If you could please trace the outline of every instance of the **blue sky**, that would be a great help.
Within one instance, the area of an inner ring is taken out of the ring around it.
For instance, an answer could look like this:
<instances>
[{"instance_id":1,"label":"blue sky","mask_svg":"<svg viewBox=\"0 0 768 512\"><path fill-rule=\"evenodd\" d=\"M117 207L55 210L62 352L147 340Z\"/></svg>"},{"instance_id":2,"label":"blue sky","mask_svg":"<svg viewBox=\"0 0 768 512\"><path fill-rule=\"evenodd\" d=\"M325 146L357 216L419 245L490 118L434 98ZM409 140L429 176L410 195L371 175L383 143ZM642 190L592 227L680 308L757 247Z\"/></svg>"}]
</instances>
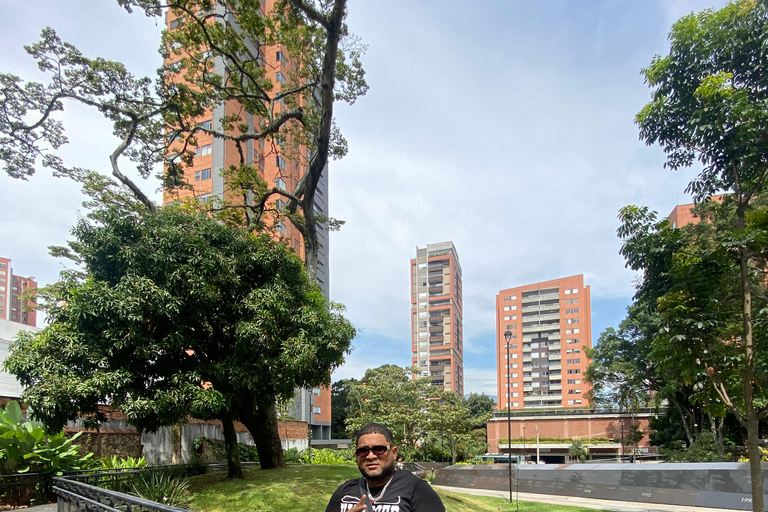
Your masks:
<instances>
[{"instance_id":1,"label":"blue sky","mask_svg":"<svg viewBox=\"0 0 768 512\"><path fill-rule=\"evenodd\" d=\"M628 204L645 204L665 215L678 203L690 202L683 190L697 169L674 173L664 170L662 152L639 141L633 116L650 98L639 71L658 53L665 53L670 25L683 14L725 4L721 1L675 0L576 0L459 2L450 0L410 2L349 0L349 27L369 47L364 59L370 91L353 106L337 106L337 121L349 142L349 156L331 165L330 214L347 222L340 232L331 234L331 298L346 305L348 316L361 332L346 363L333 378L361 377L367 368L387 363L410 364L409 258L423 245L453 239L462 264L464 285L465 391L495 394L494 296L500 289L581 273L592 289L592 330L595 341L605 327L618 325L631 298L633 274L625 269L616 233L618 208ZM20 46L36 41L41 28L49 25L88 55L121 60L138 75L152 75L161 62L157 52L161 24L138 13L129 16L113 2L44 1L7 3L0 18L0 71L36 79L36 69ZM36 276L43 285L55 281L61 266L47 255L46 246L65 242L83 201L76 187L41 171L26 184L0 175L0 212L5 220L0 226L0 254L13 258L17 273ZM71 143L62 153L69 163L105 170L115 141L97 113L70 107L63 113Z\"/></svg>"}]
</instances>

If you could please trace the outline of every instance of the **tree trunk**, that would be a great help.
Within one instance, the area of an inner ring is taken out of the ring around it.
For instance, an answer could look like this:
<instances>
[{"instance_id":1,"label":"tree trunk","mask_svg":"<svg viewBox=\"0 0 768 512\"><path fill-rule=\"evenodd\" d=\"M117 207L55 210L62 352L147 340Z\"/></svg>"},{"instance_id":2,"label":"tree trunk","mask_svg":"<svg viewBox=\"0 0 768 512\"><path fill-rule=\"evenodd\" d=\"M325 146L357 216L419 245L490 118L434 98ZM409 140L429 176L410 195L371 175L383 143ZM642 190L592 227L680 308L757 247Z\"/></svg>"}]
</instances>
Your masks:
<instances>
[{"instance_id":1,"label":"tree trunk","mask_svg":"<svg viewBox=\"0 0 768 512\"><path fill-rule=\"evenodd\" d=\"M246 407L244 413L241 414L241 420L249 431L255 442L259 456L261 469L276 469L285 467L285 460L279 433L276 403L272 400L258 403L256 407Z\"/></svg>"},{"instance_id":2,"label":"tree trunk","mask_svg":"<svg viewBox=\"0 0 768 512\"><path fill-rule=\"evenodd\" d=\"M744 344L744 370L743 391L745 406L745 413L744 418L747 431L747 450L749 458L752 497L753 503L753 512L764 512L764 501L760 451L758 445L758 421L753 401L754 361L754 355L752 321L751 286L749 281L748 256L746 247L739 246L739 262L742 293ZM742 231L745 227L745 213L741 204L737 209L737 227Z\"/></svg>"},{"instance_id":3,"label":"tree trunk","mask_svg":"<svg viewBox=\"0 0 768 512\"><path fill-rule=\"evenodd\" d=\"M228 471L227 478L243 478L243 474L241 465L238 442L233 419L231 416L227 415L221 418L223 430Z\"/></svg>"},{"instance_id":4,"label":"tree trunk","mask_svg":"<svg viewBox=\"0 0 768 512\"><path fill-rule=\"evenodd\" d=\"M688 414L677 400L673 398L671 398L672 403L674 404L680 415L683 426L688 442L688 446L691 446L693 443L693 436L691 432L687 415Z\"/></svg>"}]
</instances>

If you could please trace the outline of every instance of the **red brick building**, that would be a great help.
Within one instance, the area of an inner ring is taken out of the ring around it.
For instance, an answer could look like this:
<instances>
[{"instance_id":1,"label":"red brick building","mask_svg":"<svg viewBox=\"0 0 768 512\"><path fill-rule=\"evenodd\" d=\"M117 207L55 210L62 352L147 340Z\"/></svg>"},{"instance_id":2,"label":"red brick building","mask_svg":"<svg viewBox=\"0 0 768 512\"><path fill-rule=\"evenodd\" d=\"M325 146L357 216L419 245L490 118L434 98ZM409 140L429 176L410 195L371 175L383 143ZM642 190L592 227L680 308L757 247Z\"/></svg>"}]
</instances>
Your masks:
<instances>
[{"instance_id":1,"label":"red brick building","mask_svg":"<svg viewBox=\"0 0 768 512\"><path fill-rule=\"evenodd\" d=\"M501 410L509 407L514 410L538 408L587 407L586 395L591 388L582 377L589 363L583 347L592 347L590 287L584 285L582 274L563 278L501 290L496 298L497 374L497 408ZM508 349L505 335L508 331L510 336Z\"/></svg>"},{"instance_id":2,"label":"red brick building","mask_svg":"<svg viewBox=\"0 0 768 512\"><path fill-rule=\"evenodd\" d=\"M14 274L10 258L0 257L0 319L11 321L34 327L36 327L36 300L25 300L24 294L37 289L37 283L33 277L24 277Z\"/></svg>"},{"instance_id":3,"label":"red brick building","mask_svg":"<svg viewBox=\"0 0 768 512\"><path fill-rule=\"evenodd\" d=\"M488 423L487 432L490 453L507 453L511 450L513 455L524 456L525 461L537 461L537 432L540 440L538 444L538 459L547 463L566 463L572 461L567 451L574 439L582 440L589 451L588 460L613 459L631 455L634 448L621 441L627 438L631 427L634 423L644 435L642 439L637 445L638 456L655 453L656 448L650 446L649 435L651 431L649 425L650 419L655 416L655 412L648 410L631 415L624 413L581 410L561 410L536 413L517 414L511 417L511 443L509 443L508 426L506 414L497 412Z\"/></svg>"}]
</instances>

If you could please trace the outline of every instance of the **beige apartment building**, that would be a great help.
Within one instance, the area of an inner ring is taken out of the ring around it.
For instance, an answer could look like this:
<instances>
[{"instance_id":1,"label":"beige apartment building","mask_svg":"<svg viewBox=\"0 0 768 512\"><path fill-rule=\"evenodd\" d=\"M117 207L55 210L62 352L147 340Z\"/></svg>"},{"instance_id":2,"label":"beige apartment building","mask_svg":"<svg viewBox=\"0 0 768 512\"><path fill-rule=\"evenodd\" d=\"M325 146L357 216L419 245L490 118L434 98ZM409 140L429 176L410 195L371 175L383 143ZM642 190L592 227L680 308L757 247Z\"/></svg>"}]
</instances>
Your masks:
<instances>
[{"instance_id":1,"label":"beige apartment building","mask_svg":"<svg viewBox=\"0 0 768 512\"><path fill-rule=\"evenodd\" d=\"M589 406L586 396L591 387L584 380L584 374L589 364L583 347L592 347L590 287L584 285L582 274L558 279L501 290L496 298L497 380L497 409L522 409L576 407Z\"/></svg>"},{"instance_id":2,"label":"beige apartment building","mask_svg":"<svg viewBox=\"0 0 768 512\"><path fill-rule=\"evenodd\" d=\"M424 248L417 248L417 255L411 261L412 366L418 368L421 377L431 379L432 385L454 392L460 396L464 396L462 299L463 295L461 267L455 245L450 241L440 243L429 244Z\"/></svg>"}]
</instances>

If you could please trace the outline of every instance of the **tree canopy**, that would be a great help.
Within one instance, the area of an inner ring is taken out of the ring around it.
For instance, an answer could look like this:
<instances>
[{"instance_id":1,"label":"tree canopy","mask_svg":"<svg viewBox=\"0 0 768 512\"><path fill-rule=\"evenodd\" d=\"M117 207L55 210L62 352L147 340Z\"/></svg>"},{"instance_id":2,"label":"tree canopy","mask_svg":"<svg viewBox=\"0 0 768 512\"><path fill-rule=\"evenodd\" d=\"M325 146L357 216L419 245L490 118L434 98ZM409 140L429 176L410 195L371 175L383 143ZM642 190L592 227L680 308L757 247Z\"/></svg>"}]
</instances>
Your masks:
<instances>
[{"instance_id":1,"label":"tree canopy","mask_svg":"<svg viewBox=\"0 0 768 512\"><path fill-rule=\"evenodd\" d=\"M207 216L170 207L127 215L113 208L102 209L77 224L67 253L83 270L64 270L61 281L40 290L51 324L38 333L22 333L4 365L26 388L22 397L51 431L60 430L66 421L79 417L96 423L102 420L97 404L105 402L122 410L137 428L151 431L192 417L221 419L229 441L236 443L232 422L239 419L249 430L267 468L283 459L279 438L269 429L277 429L276 401L294 396L294 388L329 384L330 371L341 363L356 332L337 307L329 304L308 277L295 253L265 235L256 236L241 228L223 225Z\"/></svg>"},{"instance_id":2,"label":"tree canopy","mask_svg":"<svg viewBox=\"0 0 768 512\"><path fill-rule=\"evenodd\" d=\"M737 374L742 389L734 396L734 387L717 385L718 369L706 372L717 394L747 429L754 511L764 512L764 500L758 443L758 422L763 413L758 398L761 388L755 373L757 361L766 357L756 357L753 293L761 289L753 277L764 246L764 230L749 227L747 220L752 200L764 189L768 166L768 67L768 2L764 0L738 0L719 10L707 10L683 17L673 25L670 35L670 50L667 56L656 56L643 72L646 82L652 88L651 101L636 116L641 138L649 144L659 144L667 155L666 166L672 169L688 167L697 159L704 167L686 189L700 202L719 192L727 192L734 205L734 221L729 231L716 240L722 250L714 250L719 254L730 257L737 263L740 313L739 329L728 329L730 344L719 344L725 352L737 347L741 352L741 362ZM692 292L671 297L666 311L679 313L677 326L685 330L681 339L691 336L700 340L695 330L699 325L706 326L708 340L721 319L715 319ZM700 272L702 278L707 270L694 262L688 270ZM726 265L726 261L710 259L713 265ZM704 301L712 300L713 294L708 293Z\"/></svg>"}]
</instances>

